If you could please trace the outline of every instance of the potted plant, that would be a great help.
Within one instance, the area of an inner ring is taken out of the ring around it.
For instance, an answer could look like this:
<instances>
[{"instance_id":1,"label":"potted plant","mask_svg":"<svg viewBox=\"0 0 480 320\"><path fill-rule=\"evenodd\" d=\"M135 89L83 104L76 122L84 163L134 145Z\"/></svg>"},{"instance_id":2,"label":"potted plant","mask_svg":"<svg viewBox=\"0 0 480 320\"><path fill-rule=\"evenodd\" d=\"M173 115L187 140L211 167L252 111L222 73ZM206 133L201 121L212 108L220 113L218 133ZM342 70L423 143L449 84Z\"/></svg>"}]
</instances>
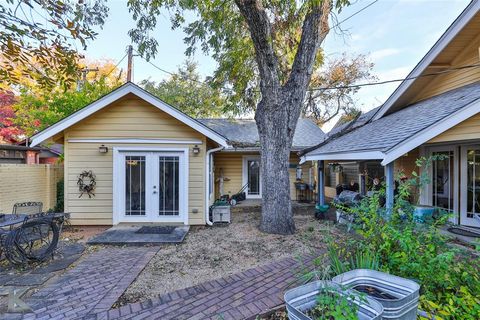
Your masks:
<instances>
[{"instance_id":1,"label":"potted plant","mask_svg":"<svg viewBox=\"0 0 480 320\"><path fill-rule=\"evenodd\" d=\"M289 320L340 320L359 319L363 320L372 319L381 319L383 308L381 304L365 295L353 291L331 281L322 281L318 280L290 290L286 292L284 297Z\"/></svg>"}]
</instances>

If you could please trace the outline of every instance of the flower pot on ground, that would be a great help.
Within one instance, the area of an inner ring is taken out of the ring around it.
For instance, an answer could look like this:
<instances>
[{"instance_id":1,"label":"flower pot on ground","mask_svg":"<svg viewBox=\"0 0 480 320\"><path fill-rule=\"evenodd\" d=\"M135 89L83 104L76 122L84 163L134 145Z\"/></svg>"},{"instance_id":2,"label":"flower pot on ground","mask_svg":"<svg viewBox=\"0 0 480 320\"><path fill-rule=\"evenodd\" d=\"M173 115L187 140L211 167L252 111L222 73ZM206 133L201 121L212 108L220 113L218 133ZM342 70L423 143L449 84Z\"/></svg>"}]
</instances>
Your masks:
<instances>
[{"instance_id":1,"label":"flower pot on ground","mask_svg":"<svg viewBox=\"0 0 480 320\"><path fill-rule=\"evenodd\" d=\"M360 320L381 319L383 311L382 305L366 295L347 289L340 285L331 281L315 281L292 289L286 292L284 297L289 320L314 320L319 318L324 319L332 319L339 320L356 318Z\"/></svg>"},{"instance_id":2,"label":"flower pot on ground","mask_svg":"<svg viewBox=\"0 0 480 320\"><path fill-rule=\"evenodd\" d=\"M362 292L382 304L384 310L382 318L392 320L415 320L417 317L417 312L420 286L416 282L389 274L373 270L363 269L356 269L341 274L333 278L332 281L357 291Z\"/></svg>"},{"instance_id":3,"label":"flower pot on ground","mask_svg":"<svg viewBox=\"0 0 480 320\"><path fill-rule=\"evenodd\" d=\"M428 221L431 221L435 212L436 208L432 206L422 205L414 205L413 217L415 221L420 223L424 223Z\"/></svg>"}]
</instances>

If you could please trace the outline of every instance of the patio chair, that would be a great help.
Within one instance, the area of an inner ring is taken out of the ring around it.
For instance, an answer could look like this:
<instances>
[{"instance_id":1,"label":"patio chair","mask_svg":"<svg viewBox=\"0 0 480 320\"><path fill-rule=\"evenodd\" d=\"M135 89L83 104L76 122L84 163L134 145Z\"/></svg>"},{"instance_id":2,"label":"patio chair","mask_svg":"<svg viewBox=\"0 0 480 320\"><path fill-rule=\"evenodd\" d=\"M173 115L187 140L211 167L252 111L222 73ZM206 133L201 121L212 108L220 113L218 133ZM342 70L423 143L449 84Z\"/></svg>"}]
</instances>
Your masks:
<instances>
[{"instance_id":1,"label":"patio chair","mask_svg":"<svg viewBox=\"0 0 480 320\"><path fill-rule=\"evenodd\" d=\"M42 212L43 204L42 202L18 202L20 203L15 203L13 207L12 214L19 215L17 214L33 215L38 214Z\"/></svg>"}]
</instances>

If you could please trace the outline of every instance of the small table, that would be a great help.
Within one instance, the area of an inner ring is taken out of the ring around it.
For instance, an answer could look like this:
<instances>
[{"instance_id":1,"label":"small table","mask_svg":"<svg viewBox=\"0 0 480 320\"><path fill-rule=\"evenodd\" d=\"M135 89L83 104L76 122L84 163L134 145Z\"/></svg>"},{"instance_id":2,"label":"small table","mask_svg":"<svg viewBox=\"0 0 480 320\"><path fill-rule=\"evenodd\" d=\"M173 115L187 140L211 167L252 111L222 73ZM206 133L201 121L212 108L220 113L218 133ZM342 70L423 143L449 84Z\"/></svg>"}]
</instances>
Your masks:
<instances>
[{"instance_id":1,"label":"small table","mask_svg":"<svg viewBox=\"0 0 480 320\"><path fill-rule=\"evenodd\" d=\"M28 216L25 214L5 214L4 216L0 218L0 228L10 227L17 224L23 223L26 217Z\"/></svg>"}]
</instances>

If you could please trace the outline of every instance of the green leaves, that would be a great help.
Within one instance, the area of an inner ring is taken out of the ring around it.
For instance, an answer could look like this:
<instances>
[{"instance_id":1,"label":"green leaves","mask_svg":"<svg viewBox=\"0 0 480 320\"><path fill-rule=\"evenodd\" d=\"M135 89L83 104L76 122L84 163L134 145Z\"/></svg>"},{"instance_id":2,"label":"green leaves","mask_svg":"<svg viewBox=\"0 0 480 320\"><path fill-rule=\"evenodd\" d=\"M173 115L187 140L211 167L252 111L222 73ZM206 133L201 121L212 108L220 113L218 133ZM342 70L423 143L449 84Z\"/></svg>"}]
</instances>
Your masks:
<instances>
[{"instance_id":1,"label":"green leaves","mask_svg":"<svg viewBox=\"0 0 480 320\"><path fill-rule=\"evenodd\" d=\"M140 84L146 90L185 113L195 118L211 118L223 116L227 113L224 109L225 107L225 98L220 89L214 87L207 83L203 82L197 70L197 64L187 60L169 79L157 83L147 80L142 81Z\"/></svg>"},{"instance_id":2,"label":"green leaves","mask_svg":"<svg viewBox=\"0 0 480 320\"><path fill-rule=\"evenodd\" d=\"M79 56L75 46L79 42L85 49L88 41L96 37L93 27L103 25L109 9L105 5L105 0L94 0L84 3L73 1L46 0L38 1L19 0L15 2L9 1L0 5L0 80L10 85L18 85L27 81L31 81L45 88L51 88L58 85L66 88L74 82L77 76Z\"/></svg>"}]
</instances>

